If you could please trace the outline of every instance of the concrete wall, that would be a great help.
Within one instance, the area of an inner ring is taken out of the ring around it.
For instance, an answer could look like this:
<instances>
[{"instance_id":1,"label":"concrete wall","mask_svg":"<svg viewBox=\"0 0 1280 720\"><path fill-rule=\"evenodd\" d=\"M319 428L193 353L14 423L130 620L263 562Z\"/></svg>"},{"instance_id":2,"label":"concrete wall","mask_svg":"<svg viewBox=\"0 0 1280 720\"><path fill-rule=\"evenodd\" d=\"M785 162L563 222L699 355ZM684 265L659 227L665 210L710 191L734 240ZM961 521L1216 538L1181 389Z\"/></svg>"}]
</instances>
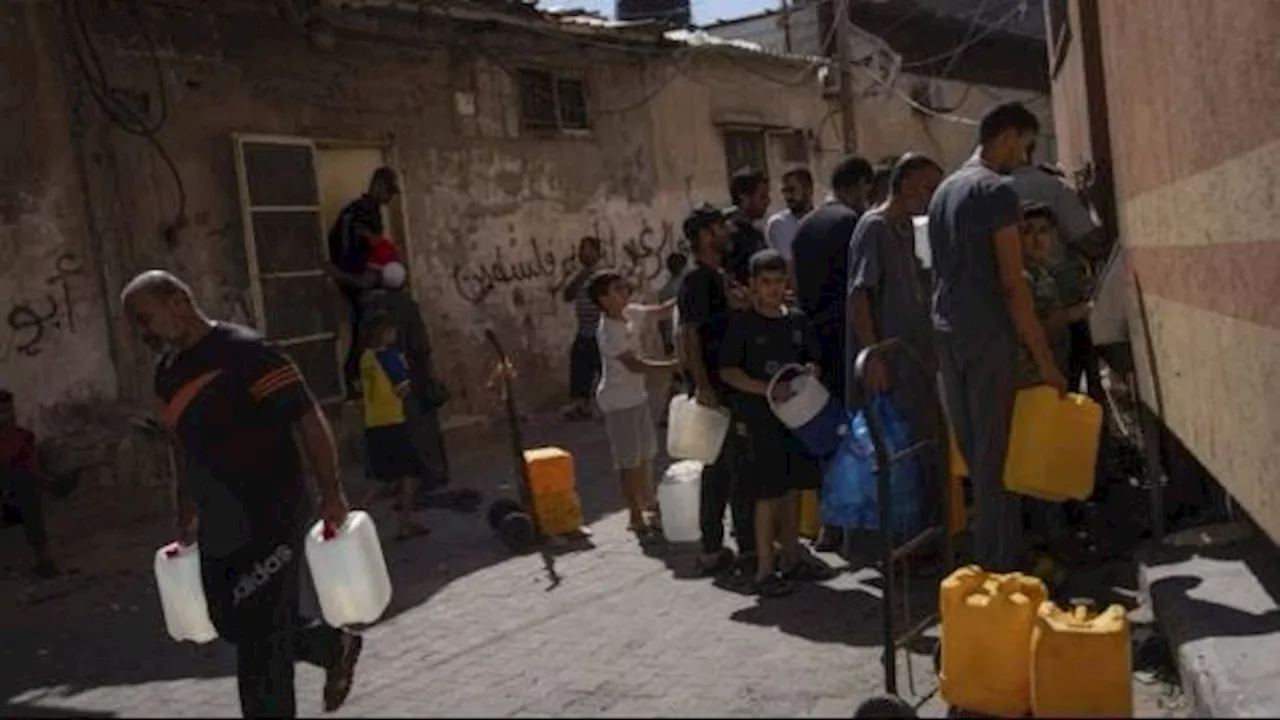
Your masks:
<instances>
[{"instance_id":1,"label":"concrete wall","mask_svg":"<svg viewBox=\"0 0 1280 720\"><path fill-rule=\"evenodd\" d=\"M1280 272L1280 246L1273 226L1277 211L1275 169L1280 161L1280 115L1280 6L1267 0L1206 3L1195 0L1130 0L1097 3L1121 239L1135 268L1146 316L1141 315L1135 297L1130 322L1144 403L1162 413L1167 427L1273 538L1280 542L1280 492L1273 478L1280 459L1280 317L1275 289ZM1071 139L1072 156L1088 151L1081 141L1088 123L1082 107L1059 111L1060 136ZM1065 105L1075 80L1060 80ZM1155 358L1146 353L1148 331Z\"/></svg>"},{"instance_id":2,"label":"concrete wall","mask_svg":"<svg viewBox=\"0 0 1280 720\"><path fill-rule=\"evenodd\" d=\"M79 428L91 420L97 406L116 397L116 383L105 321L95 247L88 239L83 218L83 198L78 160L71 147L71 122L60 62L51 45L56 42L45 30L41 11L36 3L6 3L0 10L0 63L5 69L0 89L0 182L0 387L14 391L22 420L42 435L60 428Z\"/></svg>"}]
</instances>

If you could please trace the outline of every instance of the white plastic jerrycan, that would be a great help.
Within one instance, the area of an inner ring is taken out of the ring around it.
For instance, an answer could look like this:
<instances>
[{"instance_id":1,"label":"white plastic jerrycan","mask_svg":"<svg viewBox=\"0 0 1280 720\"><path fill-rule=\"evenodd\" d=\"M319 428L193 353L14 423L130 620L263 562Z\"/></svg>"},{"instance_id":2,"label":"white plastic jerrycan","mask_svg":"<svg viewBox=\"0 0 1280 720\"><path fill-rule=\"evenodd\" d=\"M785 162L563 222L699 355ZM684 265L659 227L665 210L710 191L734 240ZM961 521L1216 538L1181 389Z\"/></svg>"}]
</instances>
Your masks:
<instances>
[{"instance_id":1,"label":"white plastic jerrycan","mask_svg":"<svg viewBox=\"0 0 1280 720\"><path fill-rule=\"evenodd\" d=\"M774 374L769 383L766 396L770 407L776 417L802 441L811 454L820 457L831 455L838 449L842 438L848 433L849 421L842 402L832 397L820 380L802 366L794 363L785 365ZM784 376L793 372L798 373L789 382L794 395L782 402L774 402L774 389Z\"/></svg>"},{"instance_id":2,"label":"white plastic jerrycan","mask_svg":"<svg viewBox=\"0 0 1280 720\"><path fill-rule=\"evenodd\" d=\"M668 455L674 460L694 460L707 464L714 463L719 455L730 425L730 417L727 412L702 406L690 395L677 395L670 401L668 419L667 444Z\"/></svg>"},{"instance_id":3,"label":"white plastic jerrycan","mask_svg":"<svg viewBox=\"0 0 1280 720\"><path fill-rule=\"evenodd\" d=\"M390 603L392 587L375 525L371 517L364 511L352 510L340 528L332 529L322 520L313 525L306 538L305 552L323 617L329 626L338 627L371 623L380 618Z\"/></svg>"},{"instance_id":4,"label":"white plastic jerrycan","mask_svg":"<svg viewBox=\"0 0 1280 720\"><path fill-rule=\"evenodd\" d=\"M217 638L218 634L210 619L201 573L198 546L194 544L185 546L175 542L158 549L155 554L154 569L167 631L174 640L181 642L207 643Z\"/></svg>"},{"instance_id":5,"label":"white plastic jerrycan","mask_svg":"<svg viewBox=\"0 0 1280 720\"><path fill-rule=\"evenodd\" d=\"M664 537L671 543L690 543L699 541L701 537L700 518L700 500L701 476L704 464L694 460L682 460L671 465L665 472L657 492Z\"/></svg>"}]
</instances>

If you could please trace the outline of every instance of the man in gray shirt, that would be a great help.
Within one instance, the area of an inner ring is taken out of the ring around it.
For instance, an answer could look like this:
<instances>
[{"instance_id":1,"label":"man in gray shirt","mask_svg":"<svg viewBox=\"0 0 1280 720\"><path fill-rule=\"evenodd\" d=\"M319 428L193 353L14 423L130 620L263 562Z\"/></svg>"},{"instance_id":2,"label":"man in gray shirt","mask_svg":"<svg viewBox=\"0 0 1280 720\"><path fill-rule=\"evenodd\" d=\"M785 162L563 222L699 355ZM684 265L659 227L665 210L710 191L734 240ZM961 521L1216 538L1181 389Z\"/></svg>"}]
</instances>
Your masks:
<instances>
[{"instance_id":1,"label":"man in gray shirt","mask_svg":"<svg viewBox=\"0 0 1280 720\"><path fill-rule=\"evenodd\" d=\"M1056 366L1023 275L1019 198L1003 174L1024 163L1040 127L1037 118L1020 103L1005 103L989 111L980 122L980 153L942 182L929 205L929 239L935 274L932 312L946 403L962 453L968 462L978 517L974 530L976 562L992 572L1019 569L1023 561L1022 520L1017 498L1003 489L1003 477L1016 385L1016 365L1019 342L1027 347L1045 384L1063 392L1067 382Z\"/></svg>"},{"instance_id":2,"label":"man in gray shirt","mask_svg":"<svg viewBox=\"0 0 1280 720\"><path fill-rule=\"evenodd\" d=\"M854 359L863 348L894 338L904 341L905 347L873 359L866 368L867 391L876 394L888 392L910 425L915 439L946 436L937 411L935 395L937 368L927 290L920 263L915 254L912 217L925 212L933 192L942 179L943 169L931 158L910 152L899 159L891 169L887 201L860 217L849 243L847 314L850 322L846 352ZM921 491L923 521L928 526L940 521L941 474L940 456L927 458Z\"/></svg>"}]
</instances>

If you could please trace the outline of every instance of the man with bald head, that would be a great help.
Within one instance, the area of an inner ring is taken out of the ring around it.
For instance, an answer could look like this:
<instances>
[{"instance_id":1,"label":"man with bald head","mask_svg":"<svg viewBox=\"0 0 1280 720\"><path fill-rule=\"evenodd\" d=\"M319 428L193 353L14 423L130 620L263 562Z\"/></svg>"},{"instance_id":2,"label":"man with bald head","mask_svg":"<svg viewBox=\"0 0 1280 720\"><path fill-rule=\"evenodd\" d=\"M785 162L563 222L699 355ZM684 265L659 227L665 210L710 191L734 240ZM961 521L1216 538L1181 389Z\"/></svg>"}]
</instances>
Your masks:
<instances>
[{"instance_id":1,"label":"man with bald head","mask_svg":"<svg viewBox=\"0 0 1280 720\"><path fill-rule=\"evenodd\" d=\"M211 619L220 635L237 647L240 700L244 717L295 717L294 664L299 659L325 668L324 706L329 712L341 706L349 693L362 642L361 637L300 617L300 582L304 535L313 513L295 432L319 488L321 518L339 527L349 511L339 478L335 447L329 425L294 362L249 328L210 320L199 308L188 286L169 272L152 270L139 275L122 290L121 302L145 343L160 355L155 376L155 389L163 404L163 420L177 441L178 457L175 493L178 540L185 545L199 541L202 577Z\"/></svg>"}]
</instances>

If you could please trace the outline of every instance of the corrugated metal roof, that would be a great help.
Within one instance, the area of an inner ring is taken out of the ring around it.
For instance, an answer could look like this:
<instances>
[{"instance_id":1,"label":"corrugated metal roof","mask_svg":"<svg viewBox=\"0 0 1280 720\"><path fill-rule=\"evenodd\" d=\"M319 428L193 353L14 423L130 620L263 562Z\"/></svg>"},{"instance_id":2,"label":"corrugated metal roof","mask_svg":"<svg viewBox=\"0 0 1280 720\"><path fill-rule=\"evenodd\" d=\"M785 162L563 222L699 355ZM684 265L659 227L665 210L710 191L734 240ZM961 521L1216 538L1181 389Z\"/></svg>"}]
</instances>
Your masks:
<instances>
[{"instance_id":1,"label":"corrugated metal roof","mask_svg":"<svg viewBox=\"0 0 1280 720\"><path fill-rule=\"evenodd\" d=\"M702 30L669 30L662 24L650 21L618 21L582 9L555 5L538 9L536 0L453 0L446 4L423 4L409 0L328 0L350 10L367 9L396 10L420 16L424 13L471 19L487 19L534 27L542 31L563 31L567 37L586 35L623 44L632 43L651 46L693 47L712 52L746 53L792 65L826 63L824 58L774 52L752 42L716 37Z\"/></svg>"}]
</instances>

